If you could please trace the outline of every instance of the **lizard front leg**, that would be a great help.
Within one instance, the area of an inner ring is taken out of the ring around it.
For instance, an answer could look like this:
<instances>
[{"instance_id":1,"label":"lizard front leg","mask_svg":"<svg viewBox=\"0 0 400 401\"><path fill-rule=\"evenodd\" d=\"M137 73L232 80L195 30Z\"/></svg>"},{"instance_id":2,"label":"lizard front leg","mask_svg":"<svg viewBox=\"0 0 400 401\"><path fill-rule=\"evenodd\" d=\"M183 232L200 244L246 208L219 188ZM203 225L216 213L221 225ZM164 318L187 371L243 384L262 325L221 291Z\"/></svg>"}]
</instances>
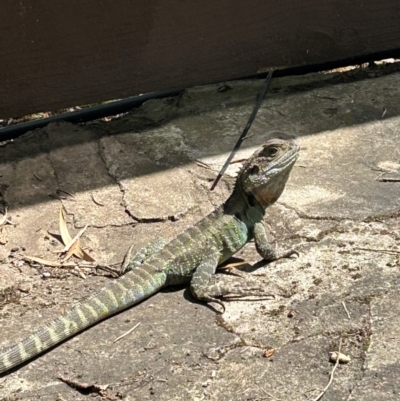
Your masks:
<instances>
[{"instance_id":1,"label":"lizard front leg","mask_svg":"<svg viewBox=\"0 0 400 401\"><path fill-rule=\"evenodd\" d=\"M161 237L157 237L144 247L140 249L134 254L133 247L134 249L134 244L131 245L126 254L123 261L119 271L119 275L122 275L129 271L138 267L147 259L152 255L163 249L168 242L167 240Z\"/></svg>"},{"instance_id":2,"label":"lizard front leg","mask_svg":"<svg viewBox=\"0 0 400 401\"><path fill-rule=\"evenodd\" d=\"M263 288L259 286L253 286L242 281L233 283L225 282L223 280L216 282L213 279L217 268L220 255L218 251L214 251L204 258L193 274L190 286L191 291L194 297L202 301L218 303L223 308L223 312L225 311L225 307L221 300L216 297L231 297L237 298L251 296L271 296L271 294L267 294Z\"/></svg>"},{"instance_id":3,"label":"lizard front leg","mask_svg":"<svg viewBox=\"0 0 400 401\"><path fill-rule=\"evenodd\" d=\"M277 260L282 258L286 258L290 257L294 255L299 255L297 251L291 250L281 253L277 253L275 248L269 242L265 227L263 222L257 222L254 227L254 237L256 249L260 256L264 259L268 261L272 261Z\"/></svg>"}]
</instances>

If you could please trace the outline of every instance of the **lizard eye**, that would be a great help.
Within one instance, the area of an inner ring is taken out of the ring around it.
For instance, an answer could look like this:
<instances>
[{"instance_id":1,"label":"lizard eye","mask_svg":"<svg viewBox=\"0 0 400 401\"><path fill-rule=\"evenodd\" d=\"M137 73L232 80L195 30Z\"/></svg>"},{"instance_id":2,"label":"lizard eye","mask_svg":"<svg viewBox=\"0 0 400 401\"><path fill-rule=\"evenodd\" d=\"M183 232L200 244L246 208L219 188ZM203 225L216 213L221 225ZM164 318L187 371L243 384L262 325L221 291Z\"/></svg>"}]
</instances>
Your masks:
<instances>
[{"instance_id":1,"label":"lizard eye","mask_svg":"<svg viewBox=\"0 0 400 401\"><path fill-rule=\"evenodd\" d=\"M274 157L278 154L279 150L279 148L275 146L270 146L267 150L267 155L270 157Z\"/></svg>"}]
</instances>

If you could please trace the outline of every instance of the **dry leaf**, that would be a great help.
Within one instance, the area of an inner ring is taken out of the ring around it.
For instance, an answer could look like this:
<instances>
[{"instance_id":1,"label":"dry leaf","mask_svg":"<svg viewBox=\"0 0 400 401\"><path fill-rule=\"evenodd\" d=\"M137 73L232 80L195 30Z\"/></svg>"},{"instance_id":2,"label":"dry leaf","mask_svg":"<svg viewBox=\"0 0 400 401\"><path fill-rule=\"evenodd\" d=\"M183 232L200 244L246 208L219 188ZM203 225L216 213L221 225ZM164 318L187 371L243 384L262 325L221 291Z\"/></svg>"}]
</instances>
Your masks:
<instances>
[{"instance_id":1,"label":"dry leaf","mask_svg":"<svg viewBox=\"0 0 400 401\"><path fill-rule=\"evenodd\" d=\"M336 362L338 358L339 359L339 363L348 364L351 360L352 359L348 356L342 353L338 352L334 351L336 352L331 352L329 353L331 361Z\"/></svg>"},{"instance_id":2,"label":"dry leaf","mask_svg":"<svg viewBox=\"0 0 400 401\"><path fill-rule=\"evenodd\" d=\"M25 255L21 256L24 260L36 262L43 265L53 267L61 267L62 265L62 263L57 261L51 261L47 260L37 257Z\"/></svg>"},{"instance_id":3,"label":"dry leaf","mask_svg":"<svg viewBox=\"0 0 400 401\"><path fill-rule=\"evenodd\" d=\"M224 264L224 268L228 269L230 268L234 268L240 266L246 265L249 263L246 261L240 261L242 262L237 262L229 263L225 265Z\"/></svg>"},{"instance_id":4,"label":"dry leaf","mask_svg":"<svg viewBox=\"0 0 400 401\"><path fill-rule=\"evenodd\" d=\"M5 245L8 241L8 237L6 227L0 227L0 245Z\"/></svg>"},{"instance_id":5,"label":"dry leaf","mask_svg":"<svg viewBox=\"0 0 400 401\"><path fill-rule=\"evenodd\" d=\"M8 211L6 207L5 210L3 217L0 220L0 226L2 226L8 224L12 225L16 226L15 225L12 221L7 218L8 214Z\"/></svg>"},{"instance_id":6,"label":"dry leaf","mask_svg":"<svg viewBox=\"0 0 400 401\"><path fill-rule=\"evenodd\" d=\"M264 352L263 355L265 358L269 358L273 356L275 352L275 349L271 348L273 349L269 349Z\"/></svg>"},{"instance_id":7,"label":"dry leaf","mask_svg":"<svg viewBox=\"0 0 400 401\"><path fill-rule=\"evenodd\" d=\"M64 252L72 249L72 253L68 252L67 256L66 256L65 260L72 256L72 254L79 258L93 263L94 259L81 248L78 240L85 230L87 226L82 230L72 239L69 233L63 210L64 209L60 208L60 216L59 220L60 232L64 245L66 245Z\"/></svg>"},{"instance_id":8,"label":"dry leaf","mask_svg":"<svg viewBox=\"0 0 400 401\"><path fill-rule=\"evenodd\" d=\"M73 245L77 243L79 238L80 238L87 228L87 225L85 225L85 227L77 233L75 237L67 244L66 245L61 251L58 252L62 253L67 252Z\"/></svg>"},{"instance_id":9,"label":"dry leaf","mask_svg":"<svg viewBox=\"0 0 400 401\"><path fill-rule=\"evenodd\" d=\"M60 232L64 245L70 243L72 240L72 238L69 233L64 215L63 210L64 209L60 208L59 218L59 222Z\"/></svg>"},{"instance_id":10,"label":"dry leaf","mask_svg":"<svg viewBox=\"0 0 400 401\"><path fill-rule=\"evenodd\" d=\"M87 253L82 249L80 247L80 251L82 254L82 259L89 262L93 262L96 260L93 258ZM74 253L75 255L75 252Z\"/></svg>"},{"instance_id":11,"label":"dry leaf","mask_svg":"<svg viewBox=\"0 0 400 401\"><path fill-rule=\"evenodd\" d=\"M75 252L79 253L81 249L80 250L79 242L77 241L72 243L71 242L71 247L69 249L67 253L63 259L65 261L69 259Z\"/></svg>"},{"instance_id":12,"label":"dry leaf","mask_svg":"<svg viewBox=\"0 0 400 401\"><path fill-rule=\"evenodd\" d=\"M21 258L29 262L35 262L40 264L43 265L51 267L70 268L74 268L79 265L75 262L55 261L51 261L41 258L33 256L25 255L21 255ZM96 265L81 263L81 267L85 267L90 268L96 267Z\"/></svg>"}]
</instances>

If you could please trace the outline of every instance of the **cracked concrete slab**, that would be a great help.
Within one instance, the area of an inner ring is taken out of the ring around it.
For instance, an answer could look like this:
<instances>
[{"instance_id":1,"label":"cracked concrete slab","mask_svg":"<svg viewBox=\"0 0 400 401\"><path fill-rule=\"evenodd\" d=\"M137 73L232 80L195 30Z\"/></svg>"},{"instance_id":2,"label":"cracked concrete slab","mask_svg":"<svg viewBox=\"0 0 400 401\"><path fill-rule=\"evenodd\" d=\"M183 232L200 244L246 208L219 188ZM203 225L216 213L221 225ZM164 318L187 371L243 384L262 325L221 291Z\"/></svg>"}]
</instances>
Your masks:
<instances>
[{"instance_id":1,"label":"cracked concrete slab","mask_svg":"<svg viewBox=\"0 0 400 401\"><path fill-rule=\"evenodd\" d=\"M190 173L183 167L175 166L175 161L181 159L182 136L176 135L158 135L157 133L143 134L138 133L102 138L102 153L109 172L119 184L124 195L124 202L127 213L136 221L176 220L196 205L206 196L203 192L198 194ZM160 198L160 188L164 188L166 181L168 185L168 191L163 191Z\"/></svg>"},{"instance_id":2,"label":"cracked concrete slab","mask_svg":"<svg viewBox=\"0 0 400 401\"><path fill-rule=\"evenodd\" d=\"M81 125L53 124L0 147L0 211L7 212L11 224L0 226L0 345L7 346L33 331L37 326L63 312L73 301L84 297L111 280L103 271L85 267L64 269L26 263L24 254L55 261L62 244L57 240L59 208L64 207L71 236L87 225L80 244L99 264L118 265L132 242L137 250L158 235L170 239L214 209L228 196L241 161L276 131L288 131L301 137L301 153L282 198L267 213L265 221L279 248L298 250L300 257L262 264L252 242L235 256L244 259L248 278L275 295L275 299L226 302L226 312L220 316L213 308L195 301L186 288L171 288L91 328L0 379L0 400L67 400L90 399L96 390L78 391L57 378L61 376L91 384L109 385L99 398L135 400L313 400L327 384L333 367L328 353L339 349L352 359L349 364L340 364L322 400L400 400L398 347L400 335L398 322L400 247L400 165L400 116L399 93L400 73L371 68L342 74L322 74L276 79L239 154L214 192L208 189L252 111L262 81L240 81L189 89L181 97L150 101L120 119ZM114 340L139 323L134 331L114 344ZM243 280L237 277L220 274L218 280Z\"/></svg>"},{"instance_id":3,"label":"cracked concrete slab","mask_svg":"<svg viewBox=\"0 0 400 401\"><path fill-rule=\"evenodd\" d=\"M399 320L399 308L397 300L398 292L392 294L386 294L371 301L371 330L373 334L372 340L364 364L365 374L358 383L349 400L369 399L373 393L377 399L394 400L398 400L400 396L400 387L398 379L400 373L398 356L399 338L398 334Z\"/></svg>"},{"instance_id":4,"label":"cracked concrete slab","mask_svg":"<svg viewBox=\"0 0 400 401\"><path fill-rule=\"evenodd\" d=\"M120 206L123 201L123 195L108 171L107 167L99 156L99 143L97 135L92 132L81 127L74 127L74 133L83 142L72 146L68 146L69 125L51 125L45 128L47 138L42 144L43 148L48 148L48 157L52 165L57 182L57 188L62 191L65 199L63 204L68 214L73 215L75 226L81 228L86 224L97 227L119 226L131 223L131 219ZM96 177L95 188L93 184L93 177Z\"/></svg>"}]
</instances>

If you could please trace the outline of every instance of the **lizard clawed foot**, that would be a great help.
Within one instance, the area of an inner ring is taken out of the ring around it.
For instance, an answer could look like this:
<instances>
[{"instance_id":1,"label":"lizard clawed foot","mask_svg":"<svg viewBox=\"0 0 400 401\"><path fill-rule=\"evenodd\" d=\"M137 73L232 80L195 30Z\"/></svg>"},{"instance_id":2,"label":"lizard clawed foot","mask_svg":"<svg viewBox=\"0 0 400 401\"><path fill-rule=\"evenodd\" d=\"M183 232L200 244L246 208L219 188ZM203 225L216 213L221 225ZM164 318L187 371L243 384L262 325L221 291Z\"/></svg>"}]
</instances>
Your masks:
<instances>
[{"instance_id":1,"label":"lizard clawed foot","mask_svg":"<svg viewBox=\"0 0 400 401\"><path fill-rule=\"evenodd\" d=\"M251 291L244 293L235 293L225 294L222 298L226 301L231 301L240 299L242 301L254 301L254 296L259 300L266 300L275 299L275 294L268 293L261 290ZM220 300L216 298L211 298L206 302L216 303L222 307L222 311L214 308L217 313L221 314L225 313L226 309L224 303ZM243 299L248 297L253 297L253 299Z\"/></svg>"},{"instance_id":2,"label":"lizard clawed foot","mask_svg":"<svg viewBox=\"0 0 400 401\"><path fill-rule=\"evenodd\" d=\"M300 253L298 251L291 249L291 250L281 253L277 253L272 259L268 259L268 261L275 261L281 259L287 258L291 258L294 256L296 256L296 258L300 257Z\"/></svg>"},{"instance_id":3,"label":"lizard clawed foot","mask_svg":"<svg viewBox=\"0 0 400 401\"><path fill-rule=\"evenodd\" d=\"M221 306L222 310L223 311L214 308L217 313L221 314L225 313L226 309L226 308L223 302L220 300L219 299L210 297L210 299L206 302L211 302L216 303Z\"/></svg>"},{"instance_id":4,"label":"lizard clawed foot","mask_svg":"<svg viewBox=\"0 0 400 401\"><path fill-rule=\"evenodd\" d=\"M275 295L268 292L262 287L259 285L251 285L239 283L233 283L222 285L220 284L209 286L209 290L207 296L203 293L199 299L206 302L211 302L219 304L222 308L222 312L218 310L218 313L225 313L225 306L223 302L219 299L217 297L221 298L226 301L230 301L240 299L246 301L243 298L251 297L265 300L270 299L274 299Z\"/></svg>"},{"instance_id":5,"label":"lizard clawed foot","mask_svg":"<svg viewBox=\"0 0 400 401\"><path fill-rule=\"evenodd\" d=\"M275 295L271 293L266 291L264 288L259 285L253 285L255 286L248 285L244 285L244 286L239 283L235 283L234 285L230 286L226 293L222 297L227 300L232 299L236 299L248 297L254 297L264 299L271 299L275 298Z\"/></svg>"}]
</instances>

